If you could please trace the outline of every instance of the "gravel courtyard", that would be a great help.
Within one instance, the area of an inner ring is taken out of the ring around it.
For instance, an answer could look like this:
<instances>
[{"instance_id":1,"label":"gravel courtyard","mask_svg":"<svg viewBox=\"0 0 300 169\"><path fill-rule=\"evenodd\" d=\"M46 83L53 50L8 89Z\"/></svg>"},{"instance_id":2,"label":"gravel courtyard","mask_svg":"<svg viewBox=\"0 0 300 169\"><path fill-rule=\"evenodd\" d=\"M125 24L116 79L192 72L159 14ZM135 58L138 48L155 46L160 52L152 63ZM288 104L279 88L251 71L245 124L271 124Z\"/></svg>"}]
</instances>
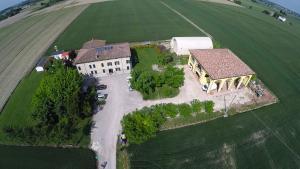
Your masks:
<instances>
[{"instance_id":1,"label":"gravel courtyard","mask_svg":"<svg viewBox=\"0 0 300 169\"><path fill-rule=\"evenodd\" d=\"M111 169L116 169L116 148L117 136L121 131L121 126L120 121L124 115L145 106L149 106L161 103L188 103L194 99L205 100L213 100L215 103L215 110L219 110L224 108L224 95L226 98L227 106L236 95L236 97L232 103L240 104L251 100L250 93L251 93L249 89L243 89L218 93L214 95L208 95L202 91L200 84L196 81L196 77L192 73L187 66L184 67L185 77L184 86L181 87L179 95L173 98L170 98L158 100L150 100L144 101L141 95L136 91L128 91L128 85L127 78L130 74L115 75L104 77L99 80L100 83L107 85L107 89L103 92L108 94L106 105L93 117L95 124L92 129L91 138L92 141L91 148L96 151L101 163L105 161L108 161L106 168Z\"/></svg>"}]
</instances>

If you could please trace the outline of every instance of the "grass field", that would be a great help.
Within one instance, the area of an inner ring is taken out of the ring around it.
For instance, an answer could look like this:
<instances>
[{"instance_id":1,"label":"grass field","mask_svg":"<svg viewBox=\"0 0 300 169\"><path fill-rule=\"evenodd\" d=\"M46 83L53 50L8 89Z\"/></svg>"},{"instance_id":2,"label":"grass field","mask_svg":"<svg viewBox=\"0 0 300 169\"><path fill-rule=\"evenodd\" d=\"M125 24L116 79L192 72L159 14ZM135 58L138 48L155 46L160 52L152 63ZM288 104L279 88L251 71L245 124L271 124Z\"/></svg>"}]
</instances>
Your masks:
<instances>
[{"instance_id":1,"label":"grass field","mask_svg":"<svg viewBox=\"0 0 300 169\"><path fill-rule=\"evenodd\" d=\"M254 111L234 116L227 119L220 119L204 124L159 133L157 137L141 145L131 146L128 151L132 154L131 161L132 168L230 168L300 168L299 155L300 149L299 137L300 131L300 109L298 105L300 101L300 90L299 86L300 80L300 48L296 45L300 44L300 22L294 19L292 26L279 22L273 18L265 15L257 10L227 6L190 0L164 0L168 5L177 10L209 33L224 46L229 48L246 62L257 72L259 77L280 99L280 103ZM203 34L187 22L164 6L157 0L121 0L117 1L107 2L92 5L79 16L54 43L61 49L77 49L86 41L92 38L106 39L110 42L154 40L161 39L168 39L174 36L195 36ZM0 28L0 37L11 36ZM9 42L0 38L0 45ZM1 58L1 64L10 63ZM19 27L10 27L17 32ZM0 75L1 83L5 81ZM21 27L22 22L15 24ZM26 23L28 29L31 23ZM14 73L11 77L17 77Z\"/></svg>"},{"instance_id":2,"label":"grass field","mask_svg":"<svg viewBox=\"0 0 300 169\"><path fill-rule=\"evenodd\" d=\"M96 161L94 153L90 150L84 149L64 149L60 148L38 147L28 147L6 146L0 146L0 168L3 169L63 169L96 169Z\"/></svg>"},{"instance_id":3,"label":"grass field","mask_svg":"<svg viewBox=\"0 0 300 169\"><path fill-rule=\"evenodd\" d=\"M35 63L38 59L47 49L61 32L87 7L85 6L81 6L79 7L69 8L41 15L37 15L29 17L6 27L0 29L0 61L1 59L0 68L0 111L11 93L15 88L21 79L29 72L30 72Z\"/></svg>"},{"instance_id":4,"label":"grass field","mask_svg":"<svg viewBox=\"0 0 300 169\"><path fill-rule=\"evenodd\" d=\"M185 23L183 19L178 17L174 17L174 15L171 11L167 10L158 1L142 0L144 1L128 0L122 0L118 1L112 1L95 4L92 5L86 10L62 33L52 46L57 45L59 49L79 49L83 43L93 38L108 40L108 42L118 42L131 41L129 42L152 40L170 39L173 35L180 36L198 36L203 34L193 27ZM48 51L49 54L52 51ZM116 11L118 12L111 12Z\"/></svg>"},{"instance_id":5,"label":"grass field","mask_svg":"<svg viewBox=\"0 0 300 169\"><path fill-rule=\"evenodd\" d=\"M189 0L184 1L176 0L164 0L168 5L177 10L182 14L207 31L224 46L228 47L233 51L254 69L267 86L279 97L280 102L274 105L224 119L220 119L204 124L173 130L161 132L153 139L141 145L131 145L128 152L132 154L131 161L131 168L173 168L239 168L243 169L248 168L287 168L291 169L300 167L300 141L299 143L300 135L300 108L299 104L300 100L300 90L299 86L300 80L300 48L296 45L300 43L300 35L299 22L294 21L293 26L279 22L273 18L265 15L260 12L253 10L220 5Z\"/></svg>"}]
</instances>

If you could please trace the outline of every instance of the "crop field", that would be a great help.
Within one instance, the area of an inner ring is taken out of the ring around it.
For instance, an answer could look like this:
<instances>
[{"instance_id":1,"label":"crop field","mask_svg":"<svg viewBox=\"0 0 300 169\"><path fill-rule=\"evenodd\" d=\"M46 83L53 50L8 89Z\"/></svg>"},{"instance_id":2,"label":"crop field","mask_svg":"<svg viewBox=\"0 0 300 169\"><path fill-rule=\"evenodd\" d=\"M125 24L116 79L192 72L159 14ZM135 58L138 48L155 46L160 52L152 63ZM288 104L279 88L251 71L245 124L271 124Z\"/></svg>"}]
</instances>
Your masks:
<instances>
[{"instance_id":1,"label":"crop field","mask_svg":"<svg viewBox=\"0 0 300 169\"><path fill-rule=\"evenodd\" d=\"M60 49L80 49L83 43L93 38L96 39L103 39L108 41L108 43L115 42L122 42L127 41L131 42L153 40L169 39L174 36L201 36L203 33L186 23L186 21L180 17L176 17L172 11L168 10L158 1L142 0L144 1L130 0L119 0L117 1L109 1L91 5L59 36L52 46L56 45ZM50 53L52 48L47 52Z\"/></svg>"},{"instance_id":2,"label":"crop field","mask_svg":"<svg viewBox=\"0 0 300 169\"><path fill-rule=\"evenodd\" d=\"M281 101L277 104L224 119L220 119L203 124L179 129L160 132L156 137L140 145L131 145L128 150L131 155L131 168L167 169L182 168L264 168L282 168L289 169L300 168L300 90L299 86L300 82L300 22L293 19L293 26L280 22L255 10L189 0L184 1L178 0L164 0L164 2L211 34L216 40L220 41L223 47L228 47L257 72L258 76L275 94ZM174 18L179 17L174 14Z\"/></svg>"},{"instance_id":3,"label":"crop field","mask_svg":"<svg viewBox=\"0 0 300 169\"><path fill-rule=\"evenodd\" d=\"M93 151L85 149L65 149L61 148L39 147L28 147L6 146L0 146L0 168L3 169L96 169L96 159L93 157L95 156Z\"/></svg>"},{"instance_id":4,"label":"crop field","mask_svg":"<svg viewBox=\"0 0 300 169\"><path fill-rule=\"evenodd\" d=\"M0 29L0 80L0 111L3 107L3 106L9 97L11 93L15 88L24 75L30 71L39 58L48 48L60 33L87 7L85 6L81 6L57 11L41 15L32 16L6 27Z\"/></svg>"}]
</instances>

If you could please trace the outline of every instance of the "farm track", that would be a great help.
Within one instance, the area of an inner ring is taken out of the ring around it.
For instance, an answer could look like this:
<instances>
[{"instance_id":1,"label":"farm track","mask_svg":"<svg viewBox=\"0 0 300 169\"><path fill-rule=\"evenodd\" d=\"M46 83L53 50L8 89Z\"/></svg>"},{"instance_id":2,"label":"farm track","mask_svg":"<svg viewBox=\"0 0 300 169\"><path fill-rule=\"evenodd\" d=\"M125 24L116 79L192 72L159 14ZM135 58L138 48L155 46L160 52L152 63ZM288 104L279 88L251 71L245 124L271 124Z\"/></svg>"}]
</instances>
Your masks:
<instances>
[{"instance_id":1,"label":"farm track","mask_svg":"<svg viewBox=\"0 0 300 169\"><path fill-rule=\"evenodd\" d=\"M48 48L52 44L56 38L81 12L85 10L88 5L85 5L54 12L39 16L35 16L30 23L24 22L24 25L20 25L12 30L14 32L10 33L8 29L2 31L8 33L8 37L1 33L0 37L4 36L5 41L1 40L0 47L0 57L1 61L0 66L0 108L1 110L12 92L24 75L30 71L35 63L39 58ZM10 25L13 27L15 25Z\"/></svg>"}]
</instances>

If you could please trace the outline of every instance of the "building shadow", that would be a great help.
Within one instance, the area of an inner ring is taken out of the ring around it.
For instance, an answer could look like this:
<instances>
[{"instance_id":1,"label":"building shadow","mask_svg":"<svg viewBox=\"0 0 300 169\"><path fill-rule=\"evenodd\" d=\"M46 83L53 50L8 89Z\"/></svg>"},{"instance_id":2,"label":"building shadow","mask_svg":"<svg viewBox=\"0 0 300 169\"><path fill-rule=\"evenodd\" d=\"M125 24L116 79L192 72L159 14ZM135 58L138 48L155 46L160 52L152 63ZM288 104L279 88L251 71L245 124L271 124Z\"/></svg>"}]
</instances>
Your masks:
<instances>
[{"instance_id":1,"label":"building shadow","mask_svg":"<svg viewBox=\"0 0 300 169\"><path fill-rule=\"evenodd\" d=\"M136 49L131 48L130 50L131 52L131 58L132 68L134 68L137 63L139 63L138 55Z\"/></svg>"}]
</instances>

